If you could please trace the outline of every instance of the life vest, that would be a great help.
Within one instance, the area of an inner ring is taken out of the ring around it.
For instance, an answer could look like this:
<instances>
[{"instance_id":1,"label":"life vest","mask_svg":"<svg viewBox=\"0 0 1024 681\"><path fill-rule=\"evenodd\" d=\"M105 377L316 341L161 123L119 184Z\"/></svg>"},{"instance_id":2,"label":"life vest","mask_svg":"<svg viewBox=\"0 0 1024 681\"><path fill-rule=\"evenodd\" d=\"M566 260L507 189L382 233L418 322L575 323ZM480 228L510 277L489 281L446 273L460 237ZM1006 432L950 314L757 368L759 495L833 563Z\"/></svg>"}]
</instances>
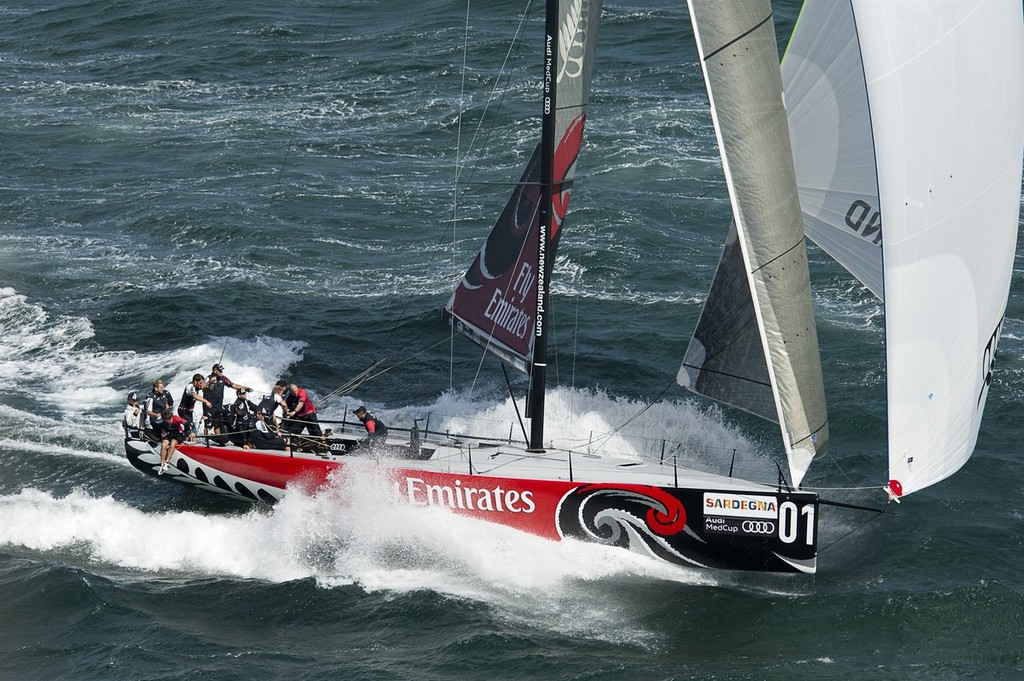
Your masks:
<instances>
[{"instance_id":1,"label":"life vest","mask_svg":"<svg viewBox=\"0 0 1024 681\"><path fill-rule=\"evenodd\" d=\"M368 418L363 423L364 426L373 437L378 437L386 435L387 431L387 427L371 413L367 413ZM371 430L370 424L374 424Z\"/></svg>"},{"instance_id":2,"label":"life vest","mask_svg":"<svg viewBox=\"0 0 1024 681\"><path fill-rule=\"evenodd\" d=\"M223 405L224 399L224 390L226 382L215 374L211 374L206 387L203 391L204 396L213 406L213 410L216 410Z\"/></svg>"},{"instance_id":3,"label":"life vest","mask_svg":"<svg viewBox=\"0 0 1024 681\"><path fill-rule=\"evenodd\" d=\"M257 406L256 411L266 410L265 411L272 416L279 405L272 395L268 396L264 396Z\"/></svg>"},{"instance_id":4,"label":"life vest","mask_svg":"<svg viewBox=\"0 0 1024 681\"><path fill-rule=\"evenodd\" d=\"M191 383L184 389L177 412L183 416L192 414L197 400L196 395L200 393L201 389L196 389L192 383ZM190 394L190 388L192 392Z\"/></svg>"},{"instance_id":5,"label":"life vest","mask_svg":"<svg viewBox=\"0 0 1024 681\"><path fill-rule=\"evenodd\" d=\"M173 400L165 389L161 394L151 393L147 402L152 403L152 409L148 411L154 412L159 416L151 417L151 420L158 423L162 421L162 415L167 409L173 407Z\"/></svg>"}]
</instances>

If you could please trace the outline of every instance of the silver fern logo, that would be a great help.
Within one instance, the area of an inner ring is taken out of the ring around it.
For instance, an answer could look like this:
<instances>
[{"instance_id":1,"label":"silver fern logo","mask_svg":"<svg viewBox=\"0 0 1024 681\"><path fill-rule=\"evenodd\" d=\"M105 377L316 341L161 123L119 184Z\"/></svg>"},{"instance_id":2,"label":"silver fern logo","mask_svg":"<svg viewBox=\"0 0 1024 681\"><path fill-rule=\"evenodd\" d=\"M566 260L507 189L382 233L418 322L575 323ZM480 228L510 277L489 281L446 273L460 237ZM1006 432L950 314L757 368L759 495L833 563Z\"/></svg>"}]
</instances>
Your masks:
<instances>
[{"instance_id":1,"label":"silver fern logo","mask_svg":"<svg viewBox=\"0 0 1024 681\"><path fill-rule=\"evenodd\" d=\"M561 67L557 76L557 81L561 82L564 76L570 78L578 78L582 75L587 48L586 43L587 24L590 4L582 0L574 0L567 8L559 32L559 47Z\"/></svg>"}]
</instances>

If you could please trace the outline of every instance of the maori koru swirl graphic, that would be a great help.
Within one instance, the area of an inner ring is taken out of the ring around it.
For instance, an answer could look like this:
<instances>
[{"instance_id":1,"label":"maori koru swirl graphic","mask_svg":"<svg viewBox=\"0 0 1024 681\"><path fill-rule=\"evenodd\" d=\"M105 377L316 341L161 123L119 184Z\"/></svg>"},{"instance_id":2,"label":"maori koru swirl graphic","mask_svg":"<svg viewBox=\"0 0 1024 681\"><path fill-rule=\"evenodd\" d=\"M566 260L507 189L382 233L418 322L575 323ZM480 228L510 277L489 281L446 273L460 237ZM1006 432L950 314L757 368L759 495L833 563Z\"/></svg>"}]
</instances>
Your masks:
<instances>
[{"instance_id":1,"label":"maori koru swirl graphic","mask_svg":"<svg viewBox=\"0 0 1024 681\"><path fill-rule=\"evenodd\" d=\"M686 563L691 561L681 553L687 516L682 501L658 487L634 486L626 488L605 484L592 484L579 487L566 495L559 504L557 520L561 535L627 548L674 562Z\"/></svg>"}]
</instances>

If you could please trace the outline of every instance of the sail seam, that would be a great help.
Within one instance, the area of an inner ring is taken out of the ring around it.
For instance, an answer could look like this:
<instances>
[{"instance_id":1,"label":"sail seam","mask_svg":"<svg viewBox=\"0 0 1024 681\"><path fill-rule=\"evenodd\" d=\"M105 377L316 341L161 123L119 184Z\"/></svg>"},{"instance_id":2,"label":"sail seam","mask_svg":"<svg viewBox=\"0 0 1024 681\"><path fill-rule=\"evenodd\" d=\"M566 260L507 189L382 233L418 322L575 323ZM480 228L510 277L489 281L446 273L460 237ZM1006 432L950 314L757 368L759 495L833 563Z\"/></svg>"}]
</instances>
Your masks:
<instances>
[{"instance_id":1,"label":"sail seam","mask_svg":"<svg viewBox=\"0 0 1024 681\"><path fill-rule=\"evenodd\" d=\"M769 14L766 18L745 32L741 34L734 39L726 43L716 50L706 55L704 58L705 62L714 56L752 33L772 19L772 14Z\"/></svg>"},{"instance_id":2,"label":"sail seam","mask_svg":"<svg viewBox=\"0 0 1024 681\"><path fill-rule=\"evenodd\" d=\"M788 249L780 253L773 258L767 261L758 267L752 270L752 273L757 272L767 267L779 259L785 256L801 246L806 240L802 239Z\"/></svg>"},{"instance_id":3,"label":"sail seam","mask_svg":"<svg viewBox=\"0 0 1024 681\"><path fill-rule=\"evenodd\" d=\"M752 379L736 374L717 370L706 367L689 364L684 362L681 366L688 368L694 369L702 373L708 373L727 377L766 387L770 387L772 383Z\"/></svg>"},{"instance_id":4,"label":"sail seam","mask_svg":"<svg viewBox=\"0 0 1024 681\"><path fill-rule=\"evenodd\" d=\"M807 435L793 442L794 447L799 444L808 440L828 426L828 418L822 424L813 430Z\"/></svg>"}]
</instances>

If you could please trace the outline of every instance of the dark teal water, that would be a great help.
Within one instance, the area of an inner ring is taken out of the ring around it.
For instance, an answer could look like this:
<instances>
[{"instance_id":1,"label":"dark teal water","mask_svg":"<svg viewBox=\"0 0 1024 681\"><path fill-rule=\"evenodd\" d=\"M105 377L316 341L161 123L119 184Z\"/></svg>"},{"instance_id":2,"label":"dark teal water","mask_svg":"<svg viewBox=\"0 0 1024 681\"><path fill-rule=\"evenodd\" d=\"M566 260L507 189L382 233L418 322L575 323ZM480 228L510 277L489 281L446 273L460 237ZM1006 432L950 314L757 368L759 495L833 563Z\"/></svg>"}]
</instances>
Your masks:
<instances>
[{"instance_id":1,"label":"dark teal water","mask_svg":"<svg viewBox=\"0 0 1024 681\"><path fill-rule=\"evenodd\" d=\"M446 2L182 2L37 0L0 6L0 399L0 679L1024 679L1024 546L1021 400L1024 395L1024 267L1019 260L979 450L958 476L908 499L881 518L836 511L822 521L829 538L813 579L679 572L596 546L547 542L463 519L390 505L373 488L291 497L271 511L202 496L142 477L123 460L118 422L124 394L163 376L177 396L189 376L221 360L234 380L262 388L287 375L323 397L378 358L395 368L321 409L328 418L366 402L383 415L461 413L490 419L496 432L508 432L510 414L498 368L460 340L452 346L437 314L502 204L533 144L533 82L516 82L499 109L486 101L521 10L498 2L473 3L465 74L462 65L465 6ZM557 265L555 387L549 400L557 425L583 438L618 427L671 384L718 258L729 210L684 3L650 0L644 3L606 3L586 148ZM833 434L832 454L806 480L814 487L876 487L885 480L882 321L879 305L818 251L811 251ZM749 449L769 469L778 436L770 428L691 400L672 387L629 434ZM456 162L475 169L452 226ZM793 1L776 7L779 35L789 31L797 10ZM872 500L877 491L829 490L832 498ZM512 53L519 67L537 63L530 45Z\"/></svg>"}]
</instances>

